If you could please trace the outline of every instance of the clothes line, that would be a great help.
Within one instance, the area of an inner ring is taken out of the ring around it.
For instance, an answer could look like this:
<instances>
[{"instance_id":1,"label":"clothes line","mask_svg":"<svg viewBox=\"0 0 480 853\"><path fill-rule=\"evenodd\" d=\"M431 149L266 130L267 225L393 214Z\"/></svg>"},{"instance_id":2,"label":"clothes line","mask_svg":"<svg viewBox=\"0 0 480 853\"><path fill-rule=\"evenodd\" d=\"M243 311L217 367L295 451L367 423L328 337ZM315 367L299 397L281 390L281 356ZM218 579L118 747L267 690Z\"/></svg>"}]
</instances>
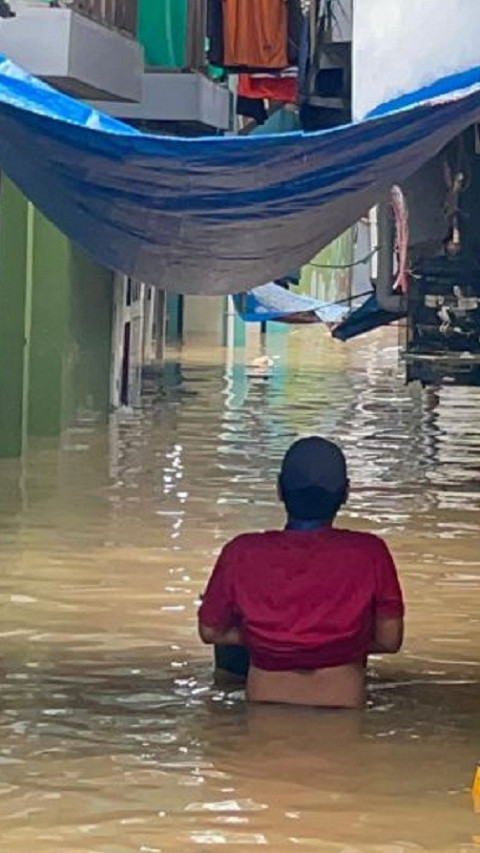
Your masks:
<instances>
[{"instance_id":1,"label":"clothes line","mask_svg":"<svg viewBox=\"0 0 480 853\"><path fill-rule=\"evenodd\" d=\"M146 135L55 91L0 56L0 166L43 213L99 263L167 291L210 294L238 293L277 279L307 263L321 249L358 220L395 183L401 183L469 125L480 119L480 68L444 79L383 108L365 121L318 133L294 133L264 136L187 139Z\"/></svg>"}]
</instances>

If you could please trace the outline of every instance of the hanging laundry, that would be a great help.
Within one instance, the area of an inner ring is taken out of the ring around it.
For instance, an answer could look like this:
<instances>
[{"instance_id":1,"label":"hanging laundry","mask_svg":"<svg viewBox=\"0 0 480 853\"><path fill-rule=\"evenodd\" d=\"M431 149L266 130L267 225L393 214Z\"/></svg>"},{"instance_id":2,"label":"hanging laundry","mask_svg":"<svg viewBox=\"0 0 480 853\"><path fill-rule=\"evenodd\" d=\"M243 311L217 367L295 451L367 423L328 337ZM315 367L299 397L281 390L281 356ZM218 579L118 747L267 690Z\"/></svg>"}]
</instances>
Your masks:
<instances>
[{"instance_id":1,"label":"hanging laundry","mask_svg":"<svg viewBox=\"0 0 480 853\"><path fill-rule=\"evenodd\" d=\"M275 134L290 133L301 130L298 113L289 106L285 106L271 114L268 118L263 127L257 127L252 130L252 136L261 135L270 135ZM293 274L289 277L293 278Z\"/></svg>"},{"instance_id":2,"label":"hanging laundry","mask_svg":"<svg viewBox=\"0 0 480 853\"><path fill-rule=\"evenodd\" d=\"M223 0L224 63L226 67L252 69L282 69L288 67L288 17L287 0L227 0Z\"/></svg>"},{"instance_id":3,"label":"hanging laundry","mask_svg":"<svg viewBox=\"0 0 480 853\"><path fill-rule=\"evenodd\" d=\"M154 67L182 69L186 67L186 41L188 4L187 0L144 0L139 6L138 17L139 39L145 48L145 65Z\"/></svg>"},{"instance_id":4,"label":"hanging laundry","mask_svg":"<svg viewBox=\"0 0 480 853\"><path fill-rule=\"evenodd\" d=\"M256 99L260 98L285 103L296 103L298 99L298 83L296 75L252 75L242 74L239 76L238 93L240 97Z\"/></svg>"},{"instance_id":5,"label":"hanging laundry","mask_svg":"<svg viewBox=\"0 0 480 853\"><path fill-rule=\"evenodd\" d=\"M243 97L240 93L237 98L236 111L237 115L253 119L257 125L262 125L268 120L268 113L265 106L264 100L260 98Z\"/></svg>"},{"instance_id":6,"label":"hanging laundry","mask_svg":"<svg viewBox=\"0 0 480 853\"><path fill-rule=\"evenodd\" d=\"M208 64L206 55L205 32L205 24L207 16L207 0L189 0L188 4L187 19L186 63L188 69L204 70Z\"/></svg>"},{"instance_id":7,"label":"hanging laundry","mask_svg":"<svg viewBox=\"0 0 480 853\"><path fill-rule=\"evenodd\" d=\"M351 119L350 100L351 78L351 47L346 44L331 44L330 34L332 23L332 9L322 0L311 0L309 6L305 7L299 53L299 100L302 126L305 131L312 131L329 128L348 123Z\"/></svg>"},{"instance_id":8,"label":"hanging laundry","mask_svg":"<svg viewBox=\"0 0 480 853\"><path fill-rule=\"evenodd\" d=\"M226 77L226 73L224 68L214 65L209 63L207 67L207 74L210 79L217 82L221 82L225 81Z\"/></svg>"},{"instance_id":9,"label":"hanging laundry","mask_svg":"<svg viewBox=\"0 0 480 853\"><path fill-rule=\"evenodd\" d=\"M215 66L224 67L224 48L223 25L223 0L208 0L207 9L207 28L208 56L210 63Z\"/></svg>"},{"instance_id":10,"label":"hanging laundry","mask_svg":"<svg viewBox=\"0 0 480 853\"><path fill-rule=\"evenodd\" d=\"M290 65L298 66L304 19L301 0L288 0L288 60Z\"/></svg>"},{"instance_id":11,"label":"hanging laundry","mask_svg":"<svg viewBox=\"0 0 480 853\"><path fill-rule=\"evenodd\" d=\"M309 18L305 16L302 22L302 29L300 39L298 64L299 84L299 91L300 99L303 100L307 98L309 94L309 80L311 60L311 23Z\"/></svg>"},{"instance_id":12,"label":"hanging laundry","mask_svg":"<svg viewBox=\"0 0 480 853\"><path fill-rule=\"evenodd\" d=\"M226 67L224 44L224 0L207 0L207 27L208 57L211 64ZM301 40L304 17L302 10L302 0L286 0L287 10L287 52L288 66L298 65ZM248 66L241 66L235 63L231 70L242 69L246 71L250 70ZM278 0L271 0L272 6Z\"/></svg>"}]
</instances>

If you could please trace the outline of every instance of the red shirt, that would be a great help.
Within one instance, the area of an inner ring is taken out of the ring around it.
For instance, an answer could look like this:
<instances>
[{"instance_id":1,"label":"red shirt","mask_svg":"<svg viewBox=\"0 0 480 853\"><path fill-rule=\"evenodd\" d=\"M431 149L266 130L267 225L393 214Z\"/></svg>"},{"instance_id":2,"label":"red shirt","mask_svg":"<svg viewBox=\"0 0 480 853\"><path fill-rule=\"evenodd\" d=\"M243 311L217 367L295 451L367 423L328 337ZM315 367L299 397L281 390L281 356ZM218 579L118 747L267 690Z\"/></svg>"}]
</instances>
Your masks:
<instances>
[{"instance_id":1,"label":"red shirt","mask_svg":"<svg viewBox=\"0 0 480 853\"><path fill-rule=\"evenodd\" d=\"M402 593L393 559L385 543L374 535L327 528L314 531L282 531L241 535L227 545L221 553L207 587L198 617L205 626L221 631L240 625L253 664L260 669L278 671L331 667L361 661L367 656L373 637L376 617L402 617L404 610Z\"/></svg>"}]
</instances>

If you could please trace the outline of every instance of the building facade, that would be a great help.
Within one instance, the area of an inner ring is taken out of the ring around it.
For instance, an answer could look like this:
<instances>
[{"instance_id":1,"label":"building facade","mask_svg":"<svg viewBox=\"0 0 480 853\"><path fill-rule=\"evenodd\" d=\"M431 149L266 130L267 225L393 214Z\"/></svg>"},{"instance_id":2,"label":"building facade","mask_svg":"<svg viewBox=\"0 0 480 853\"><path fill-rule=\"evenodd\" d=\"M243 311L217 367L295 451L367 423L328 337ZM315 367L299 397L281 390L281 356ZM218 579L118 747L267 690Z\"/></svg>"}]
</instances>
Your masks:
<instances>
[{"instance_id":1,"label":"building facade","mask_svg":"<svg viewBox=\"0 0 480 853\"><path fill-rule=\"evenodd\" d=\"M136 404L142 365L160 359L167 334L171 337L182 333L183 305L180 297L166 297L143 283L131 281L94 263L32 206L3 174L0 189L0 397L0 456L20 457L30 437L58 437L63 429L86 417L106 420L111 407ZM44 0L10 0L11 15L0 19L0 52L31 73L68 94L153 132L193 134L229 132L232 120L230 90L208 78L201 56L206 34L197 24L193 40L187 0L76 0L54 3ZM189 309L193 331L201 312ZM216 313L225 314L223 303Z\"/></svg>"}]
</instances>

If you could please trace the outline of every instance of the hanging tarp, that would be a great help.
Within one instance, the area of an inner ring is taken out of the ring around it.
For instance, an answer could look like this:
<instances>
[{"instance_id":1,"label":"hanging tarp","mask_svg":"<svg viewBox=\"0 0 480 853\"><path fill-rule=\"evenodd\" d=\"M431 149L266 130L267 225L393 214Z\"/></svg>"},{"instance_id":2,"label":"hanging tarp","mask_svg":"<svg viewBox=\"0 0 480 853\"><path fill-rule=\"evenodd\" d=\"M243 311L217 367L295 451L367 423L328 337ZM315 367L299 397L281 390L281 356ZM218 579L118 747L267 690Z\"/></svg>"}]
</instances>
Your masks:
<instances>
[{"instance_id":1,"label":"hanging tarp","mask_svg":"<svg viewBox=\"0 0 480 853\"><path fill-rule=\"evenodd\" d=\"M361 306L356 309L335 328L332 332L333 337L344 342L373 330L390 324L397 321L406 315L386 311L379 306L376 294L372 293Z\"/></svg>"},{"instance_id":2,"label":"hanging tarp","mask_svg":"<svg viewBox=\"0 0 480 853\"><path fill-rule=\"evenodd\" d=\"M328 324L336 324L343 320L349 312L349 306L336 303L330 303L296 294L272 282L258 287L247 293L234 296L235 307L240 317L246 322L267 322L271 321L295 323L301 324L306 323L322 322Z\"/></svg>"},{"instance_id":3,"label":"hanging tarp","mask_svg":"<svg viewBox=\"0 0 480 853\"><path fill-rule=\"evenodd\" d=\"M400 182L438 152L449 140L480 117L480 68L453 76L393 104L362 122L319 133L195 139L168 138L142 134L54 91L0 57L0 166L46 216L100 263L169 291L211 294L235 293L280 278L289 270L300 268L319 250L361 217L394 182Z\"/></svg>"}]
</instances>

